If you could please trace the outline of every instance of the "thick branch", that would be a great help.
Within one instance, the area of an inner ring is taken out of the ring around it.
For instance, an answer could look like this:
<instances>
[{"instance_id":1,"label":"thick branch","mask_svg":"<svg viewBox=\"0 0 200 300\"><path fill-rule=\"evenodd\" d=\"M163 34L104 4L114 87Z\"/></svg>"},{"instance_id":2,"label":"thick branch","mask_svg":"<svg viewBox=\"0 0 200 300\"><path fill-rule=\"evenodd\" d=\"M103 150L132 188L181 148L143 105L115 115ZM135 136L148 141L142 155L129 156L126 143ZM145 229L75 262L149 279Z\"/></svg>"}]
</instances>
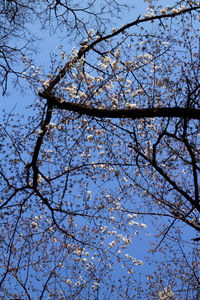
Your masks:
<instances>
[{"instance_id":1,"label":"thick branch","mask_svg":"<svg viewBox=\"0 0 200 300\"><path fill-rule=\"evenodd\" d=\"M200 120L200 109L189 108L175 107L167 108L169 107L155 108L137 108L129 109L131 108L125 109L103 109L95 108L91 106L87 106L83 104L81 104L66 102L60 98L56 97L49 93L45 92L41 93L40 91L39 96L48 100L51 105L60 109L76 112L82 115L86 115L95 117L108 118L129 118L133 119L150 118L159 117L159 118L163 117L167 118L172 117L192 119L196 119Z\"/></svg>"},{"instance_id":2,"label":"thick branch","mask_svg":"<svg viewBox=\"0 0 200 300\"><path fill-rule=\"evenodd\" d=\"M37 161L39 153L43 140L44 137L46 133L47 129L47 127L46 127L49 123L51 119L52 111L52 105L48 105L46 115L46 117L41 127L41 132L38 137L37 140L33 155L32 161L30 165L33 169L33 187L36 188L37 186L38 170L37 165Z\"/></svg>"}]
</instances>

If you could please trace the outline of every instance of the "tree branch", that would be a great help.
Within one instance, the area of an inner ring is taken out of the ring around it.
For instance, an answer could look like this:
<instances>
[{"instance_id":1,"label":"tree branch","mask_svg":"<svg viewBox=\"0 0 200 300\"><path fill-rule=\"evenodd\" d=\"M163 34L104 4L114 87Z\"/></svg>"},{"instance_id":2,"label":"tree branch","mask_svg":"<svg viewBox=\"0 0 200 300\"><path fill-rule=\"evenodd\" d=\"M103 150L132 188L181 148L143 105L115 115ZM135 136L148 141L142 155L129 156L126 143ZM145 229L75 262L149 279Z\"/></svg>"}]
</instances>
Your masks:
<instances>
[{"instance_id":1,"label":"tree branch","mask_svg":"<svg viewBox=\"0 0 200 300\"><path fill-rule=\"evenodd\" d=\"M128 23L117 30L107 35L103 36L101 36L94 41L89 44L83 45L79 50L76 56L72 58L72 60L67 62L63 68L60 71L56 77L52 80L51 81L47 90L50 92L55 86L65 75L70 66L75 63L88 52L92 49L98 44L122 33L127 29L131 28L131 27L139 25L140 23L144 23L150 21L160 20L168 18L172 18L179 15L200 9L200 6L196 6L184 9L183 9L176 12L172 12L167 14L163 14L152 16L147 16L143 18L138 17L135 21Z\"/></svg>"},{"instance_id":2,"label":"tree branch","mask_svg":"<svg viewBox=\"0 0 200 300\"><path fill-rule=\"evenodd\" d=\"M148 118L159 117L159 118L163 117L195 119L200 120L200 109L191 108L177 107L173 107L151 108L137 108L129 109L131 108L123 109L104 109L96 108L82 104L66 102L62 99L53 95L45 91L43 92L39 92L39 96L48 100L51 105L60 109L76 112L82 115L86 115L95 117L108 118L128 118L135 119Z\"/></svg>"}]
</instances>

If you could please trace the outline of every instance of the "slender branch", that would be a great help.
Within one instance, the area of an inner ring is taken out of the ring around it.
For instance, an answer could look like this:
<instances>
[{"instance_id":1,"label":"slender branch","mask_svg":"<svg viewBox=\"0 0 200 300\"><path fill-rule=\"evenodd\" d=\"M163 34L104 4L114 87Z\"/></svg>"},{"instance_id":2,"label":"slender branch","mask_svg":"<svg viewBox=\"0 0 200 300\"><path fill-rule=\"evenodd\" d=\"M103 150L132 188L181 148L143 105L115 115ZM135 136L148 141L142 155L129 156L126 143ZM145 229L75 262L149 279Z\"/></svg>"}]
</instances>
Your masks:
<instances>
[{"instance_id":1,"label":"slender branch","mask_svg":"<svg viewBox=\"0 0 200 300\"><path fill-rule=\"evenodd\" d=\"M196 6L188 8L175 12L172 12L164 15L164 14L152 16L148 16L143 18L138 17L135 21L129 23L123 26L117 30L116 31L104 36L101 36L94 41L89 44L84 45L79 49L78 54L65 64L65 65L60 71L56 77L51 81L47 90L50 92L55 86L65 75L70 66L75 63L88 52L93 49L98 44L122 33L127 29L132 28L130 27L136 26L142 23L144 23L150 21L160 20L168 18L172 18L179 15L200 9L200 6Z\"/></svg>"},{"instance_id":2,"label":"slender branch","mask_svg":"<svg viewBox=\"0 0 200 300\"><path fill-rule=\"evenodd\" d=\"M177 191L186 199L191 203L193 207L194 207L199 211L200 211L200 207L198 203L189 196L181 187L177 185L175 181L174 181L164 172L162 168L157 165L156 162L154 162L144 154L138 149L135 147L130 145L128 146L136 151L136 153L137 153L152 165L159 174Z\"/></svg>"},{"instance_id":3,"label":"slender branch","mask_svg":"<svg viewBox=\"0 0 200 300\"><path fill-rule=\"evenodd\" d=\"M176 220L177 219L174 219L167 229L165 231L163 234L163 236L159 243L155 248L154 250L153 248L153 252L156 252L157 250L158 249L165 238L170 230L173 226Z\"/></svg>"},{"instance_id":4,"label":"slender branch","mask_svg":"<svg viewBox=\"0 0 200 300\"><path fill-rule=\"evenodd\" d=\"M187 138L185 137L184 136L184 141L185 145L187 148L191 158L192 170L193 172L194 186L195 201L196 201L198 205L199 203L199 194L198 177L197 168L196 163L195 154L194 154L190 145Z\"/></svg>"}]
</instances>

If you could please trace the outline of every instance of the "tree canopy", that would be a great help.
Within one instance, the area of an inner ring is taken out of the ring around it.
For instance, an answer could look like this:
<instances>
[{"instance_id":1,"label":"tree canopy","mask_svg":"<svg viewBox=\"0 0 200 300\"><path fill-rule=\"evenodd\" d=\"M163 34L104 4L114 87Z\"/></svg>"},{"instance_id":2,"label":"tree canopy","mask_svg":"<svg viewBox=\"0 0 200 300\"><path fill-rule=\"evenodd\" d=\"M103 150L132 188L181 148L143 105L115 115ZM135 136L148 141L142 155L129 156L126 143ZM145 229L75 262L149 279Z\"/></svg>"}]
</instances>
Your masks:
<instances>
[{"instance_id":1,"label":"tree canopy","mask_svg":"<svg viewBox=\"0 0 200 300\"><path fill-rule=\"evenodd\" d=\"M31 105L23 108L20 114L4 109L1 126L0 203L1 234L0 238L0 282L2 299L136 299L143 297L151 299L193 299L200 296L199 259L200 204L199 200L200 146L200 55L199 16L200 4L196 1L171 1L163 6L162 1L145 1L141 5L142 14L137 12L138 7L130 7L113 0L70 2L63 0L27 1L11 0L0 3L0 82L4 99L9 100L19 86L24 98L28 89L32 96ZM62 42L54 53L49 53L48 45L45 50L49 58L49 71L44 71L38 47L41 29L46 35L59 36ZM156 233L147 258L143 260L134 254L140 236L148 244L148 235ZM152 264L151 273L145 271L145 265ZM38 26L38 33L34 29L33 23ZM139 273L143 273L142 282Z\"/></svg>"}]
</instances>

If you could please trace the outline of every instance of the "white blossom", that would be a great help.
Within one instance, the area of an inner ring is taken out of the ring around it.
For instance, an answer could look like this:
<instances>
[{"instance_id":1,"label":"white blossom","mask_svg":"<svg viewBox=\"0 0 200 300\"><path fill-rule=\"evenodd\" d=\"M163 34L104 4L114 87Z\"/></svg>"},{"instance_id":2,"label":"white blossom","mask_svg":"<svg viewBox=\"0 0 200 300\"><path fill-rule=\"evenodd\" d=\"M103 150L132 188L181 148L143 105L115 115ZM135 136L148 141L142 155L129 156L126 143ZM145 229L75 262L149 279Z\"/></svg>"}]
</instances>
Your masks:
<instances>
[{"instance_id":1,"label":"white blossom","mask_svg":"<svg viewBox=\"0 0 200 300\"><path fill-rule=\"evenodd\" d=\"M103 135L103 132L101 130L97 129L96 132L97 135L99 136Z\"/></svg>"},{"instance_id":2,"label":"white blossom","mask_svg":"<svg viewBox=\"0 0 200 300\"><path fill-rule=\"evenodd\" d=\"M101 285L97 282L93 282L93 286L91 286L95 289L96 289Z\"/></svg>"},{"instance_id":3,"label":"white blossom","mask_svg":"<svg viewBox=\"0 0 200 300\"><path fill-rule=\"evenodd\" d=\"M94 31L95 30L91 29L88 31L88 35L93 36L94 35Z\"/></svg>"},{"instance_id":4,"label":"white blossom","mask_svg":"<svg viewBox=\"0 0 200 300\"><path fill-rule=\"evenodd\" d=\"M128 218L132 218L134 217L130 214L128 214L127 216Z\"/></svg>"},{"instance_id":5,"label":"white blossom","mask_svg":"<svg viewBox=\"0 0 200 300\"><path fill-rule=\"evenodd\" d=\"M88 137L87 135L87 139L89 142L92 141L93 137L93 135L89 135Z\"/></svg>"},{"instance_id":6,"label":"white blossom","mask_svg":"<svg viewBox=\"0 0 200 300\"><path fill-rule=\"evenodd\" d=\"M32 223L31 223L33 227L36 227L38 224L37 223L33 221Z\"/></svg>"},{"instance_id":7,"label":"white blossom","mask_svg":"<svg viewBox=\"0 0 200 300\"><path fill-rule=\"evenodd\" d=\"M123 242L127 245L129 245L131 242L130 238L129 240L126 236L124 237L122 237Z\"/></svg>"},{"instance_id":8,"label":"white blossom","mask_svg":"<svg viewBox=\"0 0 200 300\"><path fill-rule=\"evenodd\" d=\"M68 278L65 282L70 285L72 284L71 280L69 279Z\"/></svg>"},{"instance_id":9,"label":"white blossom","mask_svg":"<svg viewBox=\"0 0 200 300\"><path fill-rule=\"evenodd\" d=\"M110 248L112 248L116 245L116 241L115 240L109 243Z\"/></svg>"},{"instance_id":10,"label":"white blossom","mask_svg":"<svg viewBox=\"0 0 200 300\"><path fill-rule=\"evenodd\" d=\"M178 9L174 8L173 10L172 8L172 13L175 14L179 12Z\"/></svg>"},{"instance_id":11,"label":"white blossom","mask_svg":"<svg viewBox=\"0 0 200 300\"><path fill-rule=\"evenodd\" d=\"M119 49L117 49L114 55L115 55L115 57L119 58L121 55L121 50Z\"/></svg>"},{"instance_id":12,"label":"white blossom","mask_svg":"<svg viewBox=\"0 0 200 300\"><path fill-rule=\"evenodd\" d=\"M145 229L146 227L147 229L147 225L143 223L141 223L141 228Z\"/></svg>"},{"instance_id":13,"label":"white blossom","mask_svg":"<svg viewBox=\"0 0 200 300\"><path fill-rule=\"evenodd\" d=\"M162 291L159 291L159 300L165 300L172 299L174 296L174 294L170 286L169 287L165 287Z\"/></svg>"},{"instance_id":14,"label":"white blossom","mask_svg":"<svg viewBox=\"0 0 200 300\"><path fill-rule=\"evenodd\" d=\"M142 266L143 265L143 261L141 260L139 260L135 262L135 266L136 265Z\"/></svg>"},{"instance_id":15,"label":"white blossom","mask_svg":"<svg viewBox=\"0 0 200 300\"><path fill-rule=\"evenodd\" d=\"M163 8L161 10L161 14L164 15L167 13L167 10Z\"/></svg>"}]
</instances>

